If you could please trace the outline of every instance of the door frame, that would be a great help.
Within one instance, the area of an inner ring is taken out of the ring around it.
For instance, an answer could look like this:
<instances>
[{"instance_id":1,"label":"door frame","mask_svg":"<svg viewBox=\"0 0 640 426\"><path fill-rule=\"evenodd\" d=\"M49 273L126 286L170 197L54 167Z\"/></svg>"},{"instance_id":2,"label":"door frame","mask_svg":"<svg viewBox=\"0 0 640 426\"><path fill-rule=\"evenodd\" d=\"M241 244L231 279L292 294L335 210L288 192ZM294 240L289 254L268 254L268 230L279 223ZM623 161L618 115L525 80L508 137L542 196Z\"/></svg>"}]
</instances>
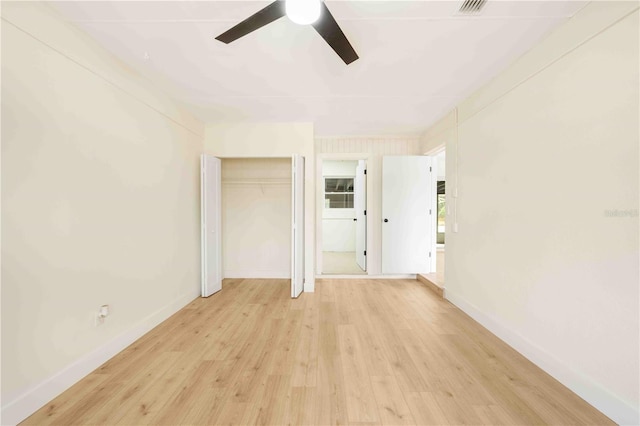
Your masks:
<instances>
[{"instance_id":1,"label":"door frame","mask_svg":"<svg viewBox=\"0 0 640 426\"><path fill-rule=\"evenodd\" d=\"M435 177L432 183L432 194L434 195L432 198L432 209L437 219L437 175L438 177L437 163L434 158L439 154L446 151L446 145L443 143L423 154L425 156L431 157L432 161L433 172ZM431 250L432 256L430 260L431 271L435 272L437 269L437 226L434 226L431 233L432 242L432 246ZM447 220L448 222L449 210L448 204L446 204L446 212ZM445 245L447 237L445 228ZM445 177L445 182L447 182L447 177Z\"/></svg>"},{"instance_id":2,"label":"door frame","mask_svg":"<svg viewBox=\"0 0 640 426\"><path fill-rule=\"evenodd\" d=\"M324 192L323 175L322 170L324 160L338 160L355 161L362 160L366 161L367 172L371 167L373 154L365 153L325 153L316 155L316 249L315 276L318 278L337 277L344 278L363 278L370 274L370 266L369 257L367 259L367 269L364 274L354 275L322 275L323 260L322 221L324 202L323 196ZM371 244L373 239L372 228L368 215L367 214L366 237L366 250L368 255L371 255ZM370 193L371 187L369 173L367 173L366 188L366 204L367 212L373 212L373 201Z\"/></svg>"},{"instance_id":3,"label":"door frame","mask_svg":"<svg viewBox=\"0 0 640 426\"><path fill-rule=\"evenodd\" d=\"M230 156L222 156L207 152L200 153L211 156L221 160L221 171L222 169L222 163L224 160L243 159L263 159L267 160L272 159L280 159L289 160L293 166L293 156L287 156L278 155L268 156L254 156L256 155L238 156L234 155ZM224 261L224 254L222 251L222 231L221 229L220 240L220 258L221 280L225 280ZM292 240L291 245L291 256L293 260L294 247ZM293 229L294 218L292 213L291 222L291 226ZM290 200L293 208L294 199L292 195ZM201 245L201 262L204 261ZM222 191L221 193L220 201L222 209ZM293 274L291 278L292 287L293 289ZM293 180L291 183L292 189L294 185ZM306 259L306 254L303 260ZM203 268L201 263L201 270ZM221 187L222 185L222 179L221 181ZM201 186L201 192L202 190L202 184ZM303 287L303 293L304 291L304 285ZM301 153L300 155L304 157Z\"/></svg>"},{"instance_id":4,"label":"door frame","mask_svg":"<svg viewBox=\"0 0 640 426\"><path fill-rule=\"evenodd\" d=\"M355 244L356 254L356 263L362 270L366 272L368 271L367 264L366 246L367 236L366 234L368 222L366 199L367 191L367 169L368 163L364 160L358 160L356 167L356 175L354 181L354 201L356 226L355 233L356 239ZM358 238L359 234L364 240L364 244L358 251L360 239ZM364 235L358 231L362 230L361 224L364 224ZM360 202L362 197L364 197L364 203ZM363 190L359 191L362 186Z\"/></svg>"},{"instance_id":5,"label":"door frame","mask_svg":"<svg viewBox=\"0 0 640 426\"><path fill-rule=\"evenodd\" d=\"M292 220L291 233L291 298L297 298L304 292L305 270L305 228L304 224L305 208L305 158L301 155L296 154L291 157L291 216Z\"/></svg>"}]
</instances>

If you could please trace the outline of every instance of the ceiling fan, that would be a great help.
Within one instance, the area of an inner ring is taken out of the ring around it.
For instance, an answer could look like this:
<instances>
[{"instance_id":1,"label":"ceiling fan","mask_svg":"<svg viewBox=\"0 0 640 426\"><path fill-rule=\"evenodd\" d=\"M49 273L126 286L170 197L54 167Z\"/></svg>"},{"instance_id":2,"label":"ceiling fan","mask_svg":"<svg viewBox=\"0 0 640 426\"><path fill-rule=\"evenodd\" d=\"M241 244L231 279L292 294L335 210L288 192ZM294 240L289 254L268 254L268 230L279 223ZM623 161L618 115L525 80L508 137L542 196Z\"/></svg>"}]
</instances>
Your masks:
<instances>
[{"instance_id":1,"label":"ceiling fan","mask_svg":"<svg viewBox=\"0 0 640 426\"><path fill-rule=\"evenodd\" d=\"M215 39L228 44L286 15L292 21L301 25L311 25L347 65L358 59L358 56L324 2L320 0L277 0L220 35Z\"/></svg>"}]
</instances>

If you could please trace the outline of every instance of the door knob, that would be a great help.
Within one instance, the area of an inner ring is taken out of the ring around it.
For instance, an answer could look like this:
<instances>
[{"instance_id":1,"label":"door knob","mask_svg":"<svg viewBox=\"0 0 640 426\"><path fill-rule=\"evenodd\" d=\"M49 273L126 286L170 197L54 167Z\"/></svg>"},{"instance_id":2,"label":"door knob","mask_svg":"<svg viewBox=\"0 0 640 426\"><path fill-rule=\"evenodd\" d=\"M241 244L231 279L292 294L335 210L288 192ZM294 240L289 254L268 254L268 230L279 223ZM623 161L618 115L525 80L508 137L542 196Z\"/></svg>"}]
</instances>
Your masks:
<instances>
[{"instance_id":1,"label":"door knob","mask_svg":"<svg viewBox=\"0 0 640 426\"><path fill-rule=\"evenodd\" d=\"M384 221L386 224L389 220L385 218Z\"/></svg>"},{"instance_id":2,"label":"door knob","mask_svg":"<svg viewBox=\"0 0 640 426\"><path fill-rule=\"evenodd\" d=\"M353 218L353 221L357 221L357 218Z\"/></svg>"}]
</instances>

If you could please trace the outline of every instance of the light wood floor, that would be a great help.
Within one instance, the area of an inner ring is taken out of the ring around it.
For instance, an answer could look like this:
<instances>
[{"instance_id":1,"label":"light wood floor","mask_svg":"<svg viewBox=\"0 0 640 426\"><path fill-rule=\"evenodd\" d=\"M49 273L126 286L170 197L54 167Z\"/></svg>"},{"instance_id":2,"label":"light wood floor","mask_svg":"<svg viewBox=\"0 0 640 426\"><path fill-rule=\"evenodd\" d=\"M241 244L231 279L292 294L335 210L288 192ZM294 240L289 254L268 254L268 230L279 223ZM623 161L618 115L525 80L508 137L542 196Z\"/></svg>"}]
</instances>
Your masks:
<instances>
[{"instance_id":1,"label":"light wood floor","mask_svg":"<svg viewBox=\"0 0 640 426\"><path fill-rule=\"evenodd\" d=\"M303 294L299 300L290 300L288 280L227 280L221 292L208 299L199 298L30 417L24 424L121 424L130 425L153 424L316 424L320 425L339 424L611 424L608 419L452 306L414 280L319 280L315 294Z\"/></svg>"}]
</instances>

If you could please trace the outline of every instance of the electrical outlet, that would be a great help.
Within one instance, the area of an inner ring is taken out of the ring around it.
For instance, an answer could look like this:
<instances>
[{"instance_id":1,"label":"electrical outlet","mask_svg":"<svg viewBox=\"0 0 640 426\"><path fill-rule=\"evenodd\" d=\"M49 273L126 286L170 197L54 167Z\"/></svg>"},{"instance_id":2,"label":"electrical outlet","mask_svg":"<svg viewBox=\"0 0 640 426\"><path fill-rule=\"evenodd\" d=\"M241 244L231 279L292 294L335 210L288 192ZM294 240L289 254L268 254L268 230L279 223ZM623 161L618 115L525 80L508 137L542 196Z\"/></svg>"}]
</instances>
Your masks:
<instances>
[{"instance_id":1,"label":"electrical outlet","mask_svg":"<svg viewBox=\"0 0 640 426\"><path fill-rule=\"evenodd\" d=\"M109 314L110 312L109 305L101 305L99 309L95 314L95 326L97 327L104 324L106 318Z\"/></svg>"},{"instance_id":2,"label":"electrical outlet","mask_svg":"<svg viewBox=\"0 0 640 426\"><path fill-rule=\"evenodd\" d=\"M108 316L110 312L109 311L109 305L102 305L99 310L99 315L104 318Z\"/></svg>"}]
</instances>

